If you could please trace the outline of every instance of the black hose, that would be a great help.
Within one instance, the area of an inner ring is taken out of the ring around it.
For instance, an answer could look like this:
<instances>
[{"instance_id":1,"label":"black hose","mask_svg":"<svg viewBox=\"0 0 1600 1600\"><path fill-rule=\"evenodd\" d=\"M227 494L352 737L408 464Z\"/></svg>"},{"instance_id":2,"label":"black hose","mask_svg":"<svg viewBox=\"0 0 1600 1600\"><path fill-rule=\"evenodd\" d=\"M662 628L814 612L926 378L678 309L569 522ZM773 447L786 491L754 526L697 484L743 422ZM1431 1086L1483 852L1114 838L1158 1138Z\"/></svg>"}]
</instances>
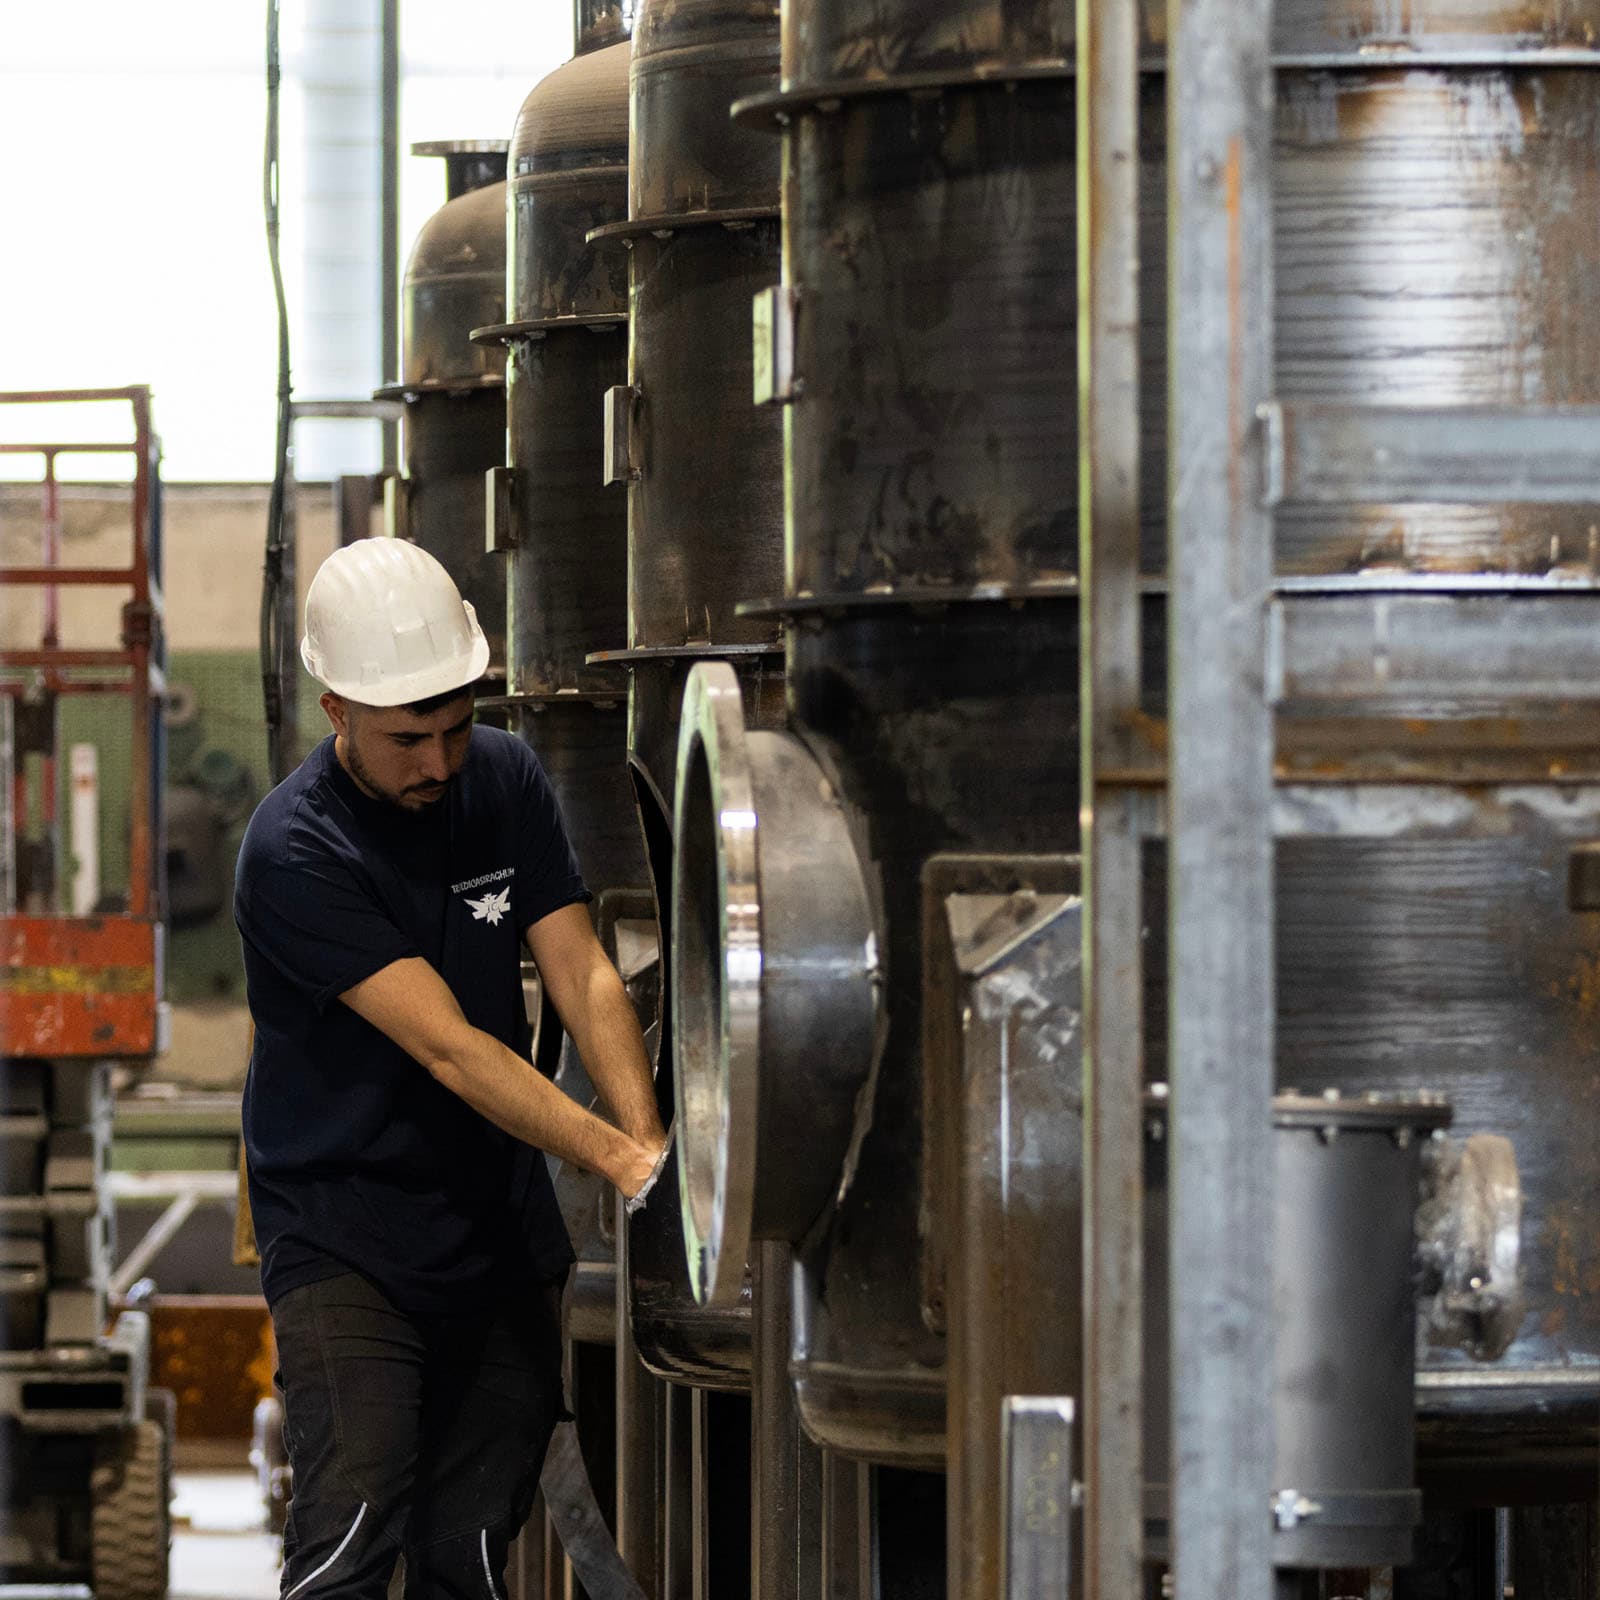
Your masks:
<instances>
[{"instance_id":1,"label":"black hose","mask_svg":"<svg viewBox=\"0 0 1600 1600\"><path fill-rule=\"evenodd\" d=\"M284 595L286 502L291 420L291 376L288 314L280 258L280 225L279 106L281 75L279 43L280 0L267 0L267 110L263 182L263 195L266 235L277 310L278 368L275 457L267 523L260 619L260 661L271 780L274 785L287 777L293 759L284 742L283 695L294 690L293 680L285 686L286 632L292 635L293 597Z\"/></svg>"}]
</instances>

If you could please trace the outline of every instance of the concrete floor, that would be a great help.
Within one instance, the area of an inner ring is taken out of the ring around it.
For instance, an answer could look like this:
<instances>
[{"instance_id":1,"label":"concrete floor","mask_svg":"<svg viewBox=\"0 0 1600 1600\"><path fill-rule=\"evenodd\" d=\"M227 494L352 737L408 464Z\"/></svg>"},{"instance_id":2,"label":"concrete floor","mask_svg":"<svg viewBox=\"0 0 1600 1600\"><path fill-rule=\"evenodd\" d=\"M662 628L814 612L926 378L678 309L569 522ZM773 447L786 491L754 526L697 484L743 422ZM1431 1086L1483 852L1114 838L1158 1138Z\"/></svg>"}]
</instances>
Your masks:
<instances>
[{"instance_id":1,"label":"concrete floor","mask_svg":"<svg viewBox=\"0 0 1600 1600\"><path fill-rule=\"evenodd\" d=\"M263 1508L256 1480L248 1471L178 1471L173 1508L174 1535L171 1559L170 1600L277 1600L279 1567L278 1540L265 1529Z\"/></svg>"}]
</instances>

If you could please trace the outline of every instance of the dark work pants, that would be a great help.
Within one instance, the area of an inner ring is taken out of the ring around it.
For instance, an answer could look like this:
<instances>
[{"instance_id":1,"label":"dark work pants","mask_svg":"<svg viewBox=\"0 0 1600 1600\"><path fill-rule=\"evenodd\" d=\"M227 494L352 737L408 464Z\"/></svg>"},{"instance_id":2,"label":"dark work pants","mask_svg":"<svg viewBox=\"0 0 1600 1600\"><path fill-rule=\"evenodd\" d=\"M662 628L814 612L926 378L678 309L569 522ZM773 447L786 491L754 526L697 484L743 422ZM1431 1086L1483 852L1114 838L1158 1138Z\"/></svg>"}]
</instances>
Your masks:
<instances>
[{"instance_id":1,"label":"dark work pants","mask_svg":"<svg viewBox=\"0 0 1600 1600\"><path fill-rule=\"evenodd\" d=\"M552 1429L561 1413L559 1284L538 1284L519 1291L493 1314L422 1318L401 1314L366 1278L347 1274L291 1290L272 1308L293 1487L284 1541L283 1600L383 1600L399 1554L405 1551L406 1600L503 1600L506 1551L528 1516Z\"/></svg>"}]
</instances>

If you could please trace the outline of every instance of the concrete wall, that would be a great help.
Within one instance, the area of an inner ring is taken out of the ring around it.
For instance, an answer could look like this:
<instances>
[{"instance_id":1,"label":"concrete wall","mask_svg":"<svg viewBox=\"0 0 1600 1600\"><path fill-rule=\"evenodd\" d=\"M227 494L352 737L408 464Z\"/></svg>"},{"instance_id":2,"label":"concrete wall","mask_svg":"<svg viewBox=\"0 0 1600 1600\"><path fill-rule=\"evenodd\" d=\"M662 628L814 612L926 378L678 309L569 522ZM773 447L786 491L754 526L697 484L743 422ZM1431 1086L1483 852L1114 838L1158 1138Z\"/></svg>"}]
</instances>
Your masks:
<instances>
[{"instance_id":1,"label":"concrete wall","mask_svg":"<svg viewBox=\"0 0 1600 1600\"><path fill-rule=\"evenodd\" d=\"M265 485L204 486L168 485L164 493L166 621L169 649L184 651L253 649L256 637L268 497ZM127 564L131 553L130 493L129 489L69 486L61 492L64 516L63 563L88 566ZM105 647L117 643L122 595L108 591L68 589L62 591L62 643L71 647ZM41 518L38 486L0 483L0 563L31 566L39 561ZM301 487L298 500L299 612L309 576L334 544L333 491L321 485ZM0 591L0 638L20 642L37 637L43 596L40 589L9 586Z\"/></svg>"}]
</instances>

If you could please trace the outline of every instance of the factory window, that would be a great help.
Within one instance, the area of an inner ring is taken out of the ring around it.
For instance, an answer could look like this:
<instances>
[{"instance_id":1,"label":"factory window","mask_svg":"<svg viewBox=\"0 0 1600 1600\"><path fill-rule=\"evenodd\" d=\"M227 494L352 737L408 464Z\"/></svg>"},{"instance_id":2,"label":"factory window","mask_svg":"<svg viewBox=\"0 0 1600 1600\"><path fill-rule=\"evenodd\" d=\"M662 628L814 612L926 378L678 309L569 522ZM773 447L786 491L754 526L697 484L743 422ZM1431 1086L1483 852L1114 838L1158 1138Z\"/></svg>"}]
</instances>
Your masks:
<instances>
[{"instance_id":1,"label":"factory window","mask_svg":"<svg viewBox=\"0 0 1600 1600\"><path fill-rule=\"evenodd\" d=\"M0 139L13 156L0 167L0 390L153 385L168 481L255 482L271 476L277 334L261 207L266 3L170 0L137 9L120 0L82 0L71 8L9 7L0 44ZM308 398L364 397L381 381L379 256L380 0L282 0L283 254L298 395ZM453 0L450 6L401 5L401 151L427 138L508 138L519 104L530 87L571 52L570 7L513 0ZM376 425L324 423L304 428L296 458L303 479L373 470L379 449ZM445 196L440 164L403 155L399 209L402 261L419 226ZM7 438L60 437L61 423L7 407ZM0 477L36 477L35 462L0 457ZM81 417L86 436L104 437L104 418Z\"/></svg>"}]
</instances>

